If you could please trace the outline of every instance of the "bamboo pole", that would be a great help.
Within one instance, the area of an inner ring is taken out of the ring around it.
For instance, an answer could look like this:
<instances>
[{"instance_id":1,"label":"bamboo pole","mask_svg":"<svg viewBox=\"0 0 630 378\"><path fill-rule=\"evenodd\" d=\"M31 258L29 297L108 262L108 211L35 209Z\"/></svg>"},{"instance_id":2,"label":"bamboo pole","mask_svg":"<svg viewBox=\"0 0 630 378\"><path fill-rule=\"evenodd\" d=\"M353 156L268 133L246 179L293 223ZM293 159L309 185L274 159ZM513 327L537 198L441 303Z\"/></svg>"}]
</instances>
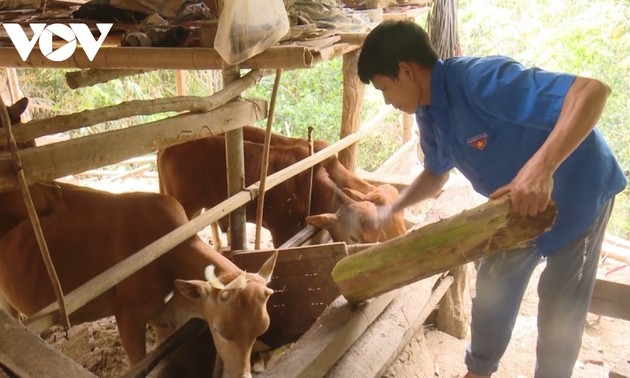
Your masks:
<instances>
[{"instance_id":1,"label":"bamboo pole","mask_svg":"<svg viewBox=\"0 0 630 378\"><path fill-rule=\"evenodd\" d=\"M346 257L339 262L332 271L333 279L349 302L358 303L380 294L450 269L457 266L500 251L519 247L532 240L551 226L556 214L555 204L550 204L545 211L533 217L524 217L511 213L511 203L509 197L505 196L441 221L426 226L394 239Z\"/></svg>"},{"instance_id":2,"label":"bamboo pole","mask_svg":"<svg viewBox=\"0 0 630 378\"><path fill-rule=\"evenodd\" d=\"M260 177L260 194L258 198L256 219L255 242L255 249L260 249L261 241L261 232L264 207L266 180L268 169L269 151L271 140L271 136L275 106L282 70L277 69L269 107L264 143Z\"/></svg>"},{"instance_id":3,"label":"bamboo pole","mask_svg":"<svg viewBox=\"0 0 630 378\"><path fill-rule=\"evenodd\" d=\"M62 288L51 258L41 227L36 209L33 202L24 173L16 141L13 137L11 121L6 107L3 101L0 100L0 119L5 131L14 165L15 171L31 224L48 274L56 297L59 310L60 318L65 330L67 330L71 327Z\"/></svg>"},{"instance_id":4,"label":"bamboo pole","mask_svg":"<svg viewBox=\"0 0 630 378\"><path fill-rule=\"evenodd\" d=\"M264 74L262 70L252 70L248 74L234 82L226 85L223 89L207 97L197 97L193 96L146 100L139 100L124 102L117 105L65 115L53 117L41 120L37 120L22 124L14 130L15 138L18 143L29 141L41 136L58 133L100 123L133 116L170 112L208 112L216 109L260 81ZM0 130L0 146L7 142L2 142L4 130Z\"/></svg>"}]
</instances>

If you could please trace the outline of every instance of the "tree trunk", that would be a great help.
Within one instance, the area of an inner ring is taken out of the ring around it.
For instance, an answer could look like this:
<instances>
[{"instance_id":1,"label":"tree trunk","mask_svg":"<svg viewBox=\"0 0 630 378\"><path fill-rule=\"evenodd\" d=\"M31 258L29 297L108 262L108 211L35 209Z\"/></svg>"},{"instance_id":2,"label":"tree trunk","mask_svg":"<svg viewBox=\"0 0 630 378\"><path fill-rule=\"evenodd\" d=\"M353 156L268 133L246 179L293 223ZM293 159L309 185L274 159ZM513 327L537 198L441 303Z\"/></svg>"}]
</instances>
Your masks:
<instances>
[{"instance_id":1,"label":"tree trunk","mask_svg":"<svg viewBox=\"0 0 630 378\"><path fill-rule=\"evenodd\" d=\"M503 197L414 231L410 233L346 257L337 263L332 272L333 279L349 302L358 303L383 293L433 275L497 252L522 246L535 238L550 226L555 218L556 212L555 205L550 204L544 212L532 217L524 217L511 213L509 197Z\"/></svg>"}]
</instances>

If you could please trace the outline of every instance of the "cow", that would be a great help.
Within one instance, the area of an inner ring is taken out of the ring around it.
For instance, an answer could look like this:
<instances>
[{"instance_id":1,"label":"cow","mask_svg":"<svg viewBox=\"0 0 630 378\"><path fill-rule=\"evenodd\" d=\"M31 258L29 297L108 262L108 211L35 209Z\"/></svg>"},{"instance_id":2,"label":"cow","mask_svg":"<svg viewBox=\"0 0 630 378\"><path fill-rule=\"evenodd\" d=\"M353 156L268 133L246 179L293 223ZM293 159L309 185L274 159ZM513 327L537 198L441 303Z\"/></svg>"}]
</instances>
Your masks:
<instances>
[{"instance_id":1,"label":"cow","mask_svg":"<svg viewBox=\"0 0 630 378\"><path fill-rule=\"evenodd\" d=\"M374 186L364 181L348 170L334 157L330 157L314 167L314 175L311 214L317 214L306 218L307 213L306 204L308 196L308 173L304 172L267 192L262 224L270 231L275 246L279 246L304 227L306 222L327 229L334 241L344 241L350 243L383 241L404 234L406 230L402 212L398 213L392 221L380 228L378 236L374 236L375 220L375 208L365 202L380 205L392 203L398 198L398 191L391 185ZM158 152L158 168L161 192L173 196L181 202L190 218L198 215L202 209L214 206L227 197L224 136L218 135L169 147ZM268 172L273 173L309 156L309 149L307 140L272 134ZM244 141L245 185L250 185L259 179L264 136L264 129L246 125L243 129ZM247 221L255 221L256 207L250 202L246 211ZM320 150L328 146L324 141L314 141L314 149ZM343 189L346 195L340 195L338 191L332 190L334 185ZM221 220L221 228L226 230L226 220ZM348 211L355 207L359 212ZM357 204L351 206L347 206L353 201Z\"/></svg>"},{"instance_id":2,"label":"cow","mask_svg":"<svg viewBox=\"0 0 630 378\"><path fill-rule=\"evenodd\" d=\"M268 259L258 273L245 273L232 262L199 239L193 236L93 300L69 316L73 324L94 320L111 315L115 316L121 341L131 364L135 364L145 356L146 324L175 329L193 316L207 320L217 350L224 363L224 377L250 377L250 355L255 339L266 331L269 325L266 303L273 290L267 287L275 264L276 254ZM63 290L67 293L188 221L182 205L171 197L155 193L131 193L115 194L59 183L64 208L40 218L41 227ZM39 251L30 222L25 221L12 228L0 241L0 290L11 306L28 317L55 301L55 296Z\"/></svg>"},{"instance_id":3,"label":"cow","mask_svg":"<svg viewBox=\"0 0 630 378\"><path fill-rule=\"evenodd\" d=\"M176 198L181 203L189 217L197 216L203 208L211 208L227 198L225 151L225 136L219 135L172 146L160 151L158 155L158 168L161 191ZM376 223L376 206L370 202L356 202L339 190L328 176L328 172L319 163L314 169L310 214L326 213L339 222L328 223L331 236L335 241L360 242L377 242L381 231ZM269 230L275 246L281 245L306 225L309 172L305 171L267 191L263 216L263 226ZM300 146L271 146L268 170L272 174L310 155L308 148ZM259 180L261 159L263 148L260 144L244 141L245 185L250 185ZM247 222L255 222L256 206L255 201L249 201L246 211ZM227 229L227 219L222 218L219 222L223 230ZM317 222L318 216L309 217L309 221Z\"/></svg>"}]
</instances>

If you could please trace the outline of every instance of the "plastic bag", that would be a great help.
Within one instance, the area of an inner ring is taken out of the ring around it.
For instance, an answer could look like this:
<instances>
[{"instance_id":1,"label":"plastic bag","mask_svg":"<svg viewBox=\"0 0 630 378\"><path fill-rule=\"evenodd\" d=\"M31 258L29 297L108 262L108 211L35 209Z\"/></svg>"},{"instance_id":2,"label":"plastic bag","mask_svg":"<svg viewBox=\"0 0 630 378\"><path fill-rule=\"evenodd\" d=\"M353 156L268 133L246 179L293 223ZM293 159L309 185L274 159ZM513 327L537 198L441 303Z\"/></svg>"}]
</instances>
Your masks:
<instances>
[{"instance_id":1,"label":"plastic bag","mask_svg":"<svg viewBox=\"0 0 630 378\"><path fill-rule=\"evenodd\" d=\"M289 30L289 23L283 0L225 0L223 9L220 16L214 43L214 47L225 62L231 65L236 65L262 52L279 41Z\"/></svg>"}]
</instances>

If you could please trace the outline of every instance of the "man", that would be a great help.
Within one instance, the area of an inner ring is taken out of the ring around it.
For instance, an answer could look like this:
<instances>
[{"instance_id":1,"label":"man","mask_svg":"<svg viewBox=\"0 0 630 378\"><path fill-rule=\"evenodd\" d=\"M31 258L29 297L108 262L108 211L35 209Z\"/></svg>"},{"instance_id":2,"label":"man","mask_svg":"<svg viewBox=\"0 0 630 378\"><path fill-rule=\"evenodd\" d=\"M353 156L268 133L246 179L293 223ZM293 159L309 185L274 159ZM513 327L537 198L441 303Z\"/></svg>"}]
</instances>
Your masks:
<instances>
[{"instance_id":1,"label":"man","mask_svg":"<svg viewBox=\"0 0 630 378\"><path fill-rule=\"evenodd\" d=\"M581 346L581 338L596 275L600 248L615 196L627 185L624 175L602 136L594 127L600 117L611 89L597 80L525 67L512 59L497 56L484 58L463 57L439 60L426 32L412 21L383 22L370 33L364 43L358 62L358 72L362 81L382 91L386 103L408 113L415 113L420 130L422 148L425 155L424 170L394 204L382 211L384 220L394 212L434 195L446 183L451 168L457 168L470 180L475 190L493 199L510 193L512 210L521 215L534 215L544 210L552 197L557 204L558 215L551 229L537 238L532 247L494 254L481 262L477 277L476 295L472 308L471 343L466 353L467 377L488 377L498 369L499 362L508 345L522 298L532 273L538 263L546 258L546 265L538 284L539 303L536 377L570 377Z\"/></svg>"}]
</instances>

